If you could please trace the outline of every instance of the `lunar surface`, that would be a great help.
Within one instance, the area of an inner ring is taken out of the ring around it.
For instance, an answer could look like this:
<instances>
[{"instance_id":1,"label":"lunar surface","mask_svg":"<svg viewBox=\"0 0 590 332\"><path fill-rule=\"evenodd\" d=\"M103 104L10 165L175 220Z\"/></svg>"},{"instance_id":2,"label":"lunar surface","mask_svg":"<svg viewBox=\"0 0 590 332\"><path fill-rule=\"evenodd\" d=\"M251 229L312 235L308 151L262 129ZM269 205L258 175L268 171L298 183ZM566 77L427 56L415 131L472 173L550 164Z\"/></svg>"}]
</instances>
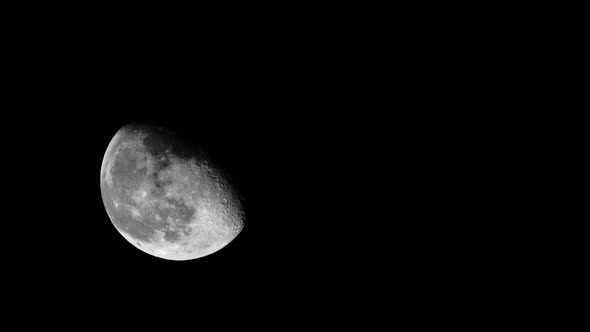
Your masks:
<instances>
[{"instance_id":1,"label":"lunar surface","mask_svg":"<svg viewBox=\"0 0 590 332\"><path fill-rule=\"evenodd\" d=\"M237 194L222 171L215 167L203 151L192 148L167 129L140 125L129 125L120 129L111 140L104 157L101 169L101 193L106 210L113 224L123 237L140 250L157 257L172 260L189 260L212 254L227 245L240 233L244 226L244 214Z\"/></svg>"}]
</instances>

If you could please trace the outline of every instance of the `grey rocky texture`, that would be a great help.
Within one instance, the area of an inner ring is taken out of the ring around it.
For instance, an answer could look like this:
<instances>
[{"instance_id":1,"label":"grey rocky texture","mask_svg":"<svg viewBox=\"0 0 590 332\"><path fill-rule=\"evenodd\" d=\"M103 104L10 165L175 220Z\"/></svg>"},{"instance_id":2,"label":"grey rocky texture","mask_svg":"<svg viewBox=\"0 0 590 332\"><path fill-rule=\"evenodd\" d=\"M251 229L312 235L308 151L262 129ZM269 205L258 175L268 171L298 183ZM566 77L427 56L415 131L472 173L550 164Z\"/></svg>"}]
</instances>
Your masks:
<instances>
[{"instance_id":1,"label":"grey rocky texture","mask_svg":"<svg viewBox=\"0 0 590 332\"><path fill-rule=\"evenodd\" d=\"M143 125L129 125L120 129L112 139L105 154L101 169L101 189L103 201L108 214L115 227L128 241L141 250L155 256L172 260L187 260L202 257L218 251L232 241L244 227L244 214L238 197L224 173L214 166L203 151L184 143L170 130Z\"/></svg>"}]
</instances>

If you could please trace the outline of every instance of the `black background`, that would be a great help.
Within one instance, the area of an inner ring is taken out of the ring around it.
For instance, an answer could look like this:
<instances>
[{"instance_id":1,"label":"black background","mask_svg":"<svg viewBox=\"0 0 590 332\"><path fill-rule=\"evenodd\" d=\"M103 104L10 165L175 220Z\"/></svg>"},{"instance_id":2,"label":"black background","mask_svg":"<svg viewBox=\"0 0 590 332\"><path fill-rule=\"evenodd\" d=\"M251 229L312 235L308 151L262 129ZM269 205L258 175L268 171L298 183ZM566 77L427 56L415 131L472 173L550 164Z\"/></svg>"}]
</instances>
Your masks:
<instances>
[{"instance_id":1,"label":"black background","mask_svg":"<svg viewBox=\"0 0 590 332\"><path fill-rule=\"evenodd\" d=\"M500 3L395 1L334 3L322 1L308 3L280 2L192 2L168 4L97 3L91 1L83 3L11 4L3 21L1 78L32 79L147 79L154 78L225 79L311 79L355 78L418 79L510 79L588 78L587 52L584 41L587 28L584 8L574 5L530 4L523 2Z\"/></svg>"},{"instance_id":2,"label":"black background","mask_svg":"<svg viewBox=\"0 0 590 332\"><path fill-rule=\"evenodd\" d=\"M507 303L519 298L511 290L587 288L590 274L585 267L589 251L587 210L587 117L583 100L576 97L576 85L560 90L555 87L510 84L479 86L458 85L314 84L164 84L106 83L102 85L48 85L5 88L3 124L3 196L2 285L5 293L20 294L29 290L60 290L51 300L86 289L122 289L106 301L143 304L146 298L190 303L189 307L215 299L232 301L234 292L216 293L215 289L255 290L243 299L245 312L261 314L250 306L264 298L275 315L286 302L294 308L336 306L363 289L371 294L354 304L410 300L396 305L409 310L425 303L442 309L461 298L465 307L482 299L470 292L479 288L498 295L489 303ZM246 227L235 240L219 252L198 260L175 262L152 257L131 246L115 229L104 209L99 186L101 161L108 143L120 127L132 121L158 123L186 133L196 142L203 145L232 178L246 205ZM448 290L440 297L425 296L424 289ZM385 316L394 303L380 307ZM122 300L123 293L143 295Z\"/></svg>"}]
</instances>

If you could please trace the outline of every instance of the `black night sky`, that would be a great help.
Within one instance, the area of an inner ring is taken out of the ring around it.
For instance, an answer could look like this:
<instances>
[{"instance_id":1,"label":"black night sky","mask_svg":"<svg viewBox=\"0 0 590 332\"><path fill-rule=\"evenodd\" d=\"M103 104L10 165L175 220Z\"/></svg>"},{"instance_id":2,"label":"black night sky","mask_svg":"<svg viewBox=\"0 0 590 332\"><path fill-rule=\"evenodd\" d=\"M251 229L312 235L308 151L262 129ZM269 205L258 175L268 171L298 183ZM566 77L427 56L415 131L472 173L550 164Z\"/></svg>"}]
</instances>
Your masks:
<instances>
[{"instance_id":1,"label":"black night sky","mask_svg":"<svg viewBox=\"0 0 590 332\"><path fill-rule=\"evenodd\" d=\"M587 208L587 116L575 111L575 103L532 90L506 89L471 89L467 86L445 87L379 85L356 87L321 84L274 86L261 84L155 85L129 83L80 86L23 87L3 104L4 180L3 285L9 288L227 288L419 288L586 287L590 276L583 266L589 252ZM115 131L130 121L157 123L183 132L202 145L230 173L246 203L246 229L227 248L205 258L183 262L167 261L149 256L130 245L113 227L100 198L99 175L104 152Z\"/></svg>"}]
</instances>

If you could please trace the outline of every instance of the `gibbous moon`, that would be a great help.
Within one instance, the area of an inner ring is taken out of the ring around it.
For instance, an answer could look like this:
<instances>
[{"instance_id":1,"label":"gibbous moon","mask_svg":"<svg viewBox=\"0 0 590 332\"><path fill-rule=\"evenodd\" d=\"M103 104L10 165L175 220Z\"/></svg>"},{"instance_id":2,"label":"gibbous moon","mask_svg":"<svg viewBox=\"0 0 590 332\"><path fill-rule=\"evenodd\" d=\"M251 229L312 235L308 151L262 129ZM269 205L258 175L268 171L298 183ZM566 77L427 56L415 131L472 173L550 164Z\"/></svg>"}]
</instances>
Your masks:
<instances>
[{"instance_id":1,"label":"gibbous moon","mask_svg":"<svg viewBox=\"0 0 590 332\"><path fill-rule=\"evenodd\" d=\"M244 226L244 213L237 194L225 174L210 161L205 152L189 145L172 132L167 129L141 125L129 125L120 129L112 139L105 153L101 169L101 193L106 210L114 226L126 240L142 251L154 256L170 260L189 260L199 258L216 252L228 244L240 233Z\"/></svg>"}]
</instances>

